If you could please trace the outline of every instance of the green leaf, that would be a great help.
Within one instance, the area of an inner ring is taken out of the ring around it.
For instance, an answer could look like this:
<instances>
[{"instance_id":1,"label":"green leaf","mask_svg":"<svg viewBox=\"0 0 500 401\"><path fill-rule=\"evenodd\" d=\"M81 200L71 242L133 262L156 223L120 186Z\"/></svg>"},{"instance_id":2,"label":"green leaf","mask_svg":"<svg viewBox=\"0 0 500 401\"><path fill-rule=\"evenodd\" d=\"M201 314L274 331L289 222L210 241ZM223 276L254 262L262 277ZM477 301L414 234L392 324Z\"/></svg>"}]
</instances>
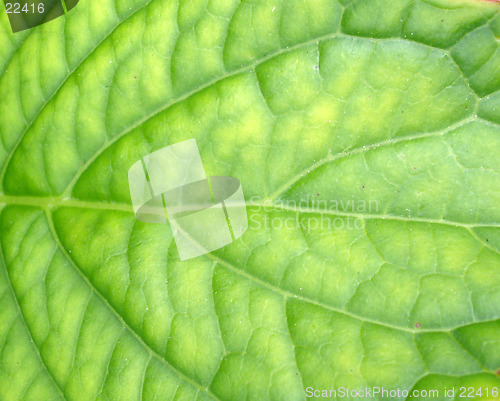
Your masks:
<instances>
[{"instance_id":1,"label":"green leaf","mask_svg":"<svg viewBox=\"0 0 500 401\"><path fill-rule=\"evenodd\" d=\"M82 1L67 15L29 31L12 34L2 7L0 32L0 400L257 400L305 400L312 390L361 389L374 386L402 390L441 390L437 399L445 400L444 388L465 386L483 390L482 400L497 399L491 390L500 386L500 54L500 15L498 3L469 0L242 0L146 0ZM247 200L249 229L241 238L216 252L181 262L168 224L147 224L134 219L126 174L131 165L152 151L195 137L207 174L239 178Z\"/></svg>"}]
</instances>

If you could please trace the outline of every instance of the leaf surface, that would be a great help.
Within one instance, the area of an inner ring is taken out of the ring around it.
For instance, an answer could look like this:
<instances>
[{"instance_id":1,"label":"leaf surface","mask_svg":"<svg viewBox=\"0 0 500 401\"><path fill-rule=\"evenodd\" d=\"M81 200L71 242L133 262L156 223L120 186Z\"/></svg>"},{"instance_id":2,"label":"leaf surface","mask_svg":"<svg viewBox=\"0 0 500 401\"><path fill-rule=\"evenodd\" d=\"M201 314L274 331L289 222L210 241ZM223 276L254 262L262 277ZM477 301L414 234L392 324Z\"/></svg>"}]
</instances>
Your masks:
<instances>
[{"instance_id":1,"label":"leaf surface","mask_svg":"<svg viewBox=\"0 0 500 401\"><path fill-rule=\"evenodd\" d=\"M309 0L257 1L83 0L66 17L13 36L2 8L0 32L0 400L305 400L309 389L361 388L438 389L454 386L499 387L500 349L500 50L500 11L496 3L467 0ZM190 138L196 138L207 174L232 176L240 179L247 201L249 229L242 238L213 253L181 263L169 225L146 224L134 219L126 174L133 163L153 151Z\"/></svg>"}]
</instances>

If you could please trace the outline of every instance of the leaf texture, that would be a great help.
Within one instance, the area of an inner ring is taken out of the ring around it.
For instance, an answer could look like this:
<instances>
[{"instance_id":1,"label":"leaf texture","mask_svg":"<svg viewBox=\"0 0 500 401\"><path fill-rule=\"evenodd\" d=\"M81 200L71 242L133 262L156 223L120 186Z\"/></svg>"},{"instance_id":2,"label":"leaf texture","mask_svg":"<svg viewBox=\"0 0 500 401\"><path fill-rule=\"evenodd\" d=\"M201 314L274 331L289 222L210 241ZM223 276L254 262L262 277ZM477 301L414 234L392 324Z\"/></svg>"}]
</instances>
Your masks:
<instances>
[{"instance_id":1,"label":"leaf texture","mask_svg":"<svg viewBox=\"0 0 500 401\"><path fill-rule=\"evenodd\" d=\"M13 36L2 8L0 28L0 400L221 400L306 400L306 389L359 388L441 389L454 386L499 388L500 348L500 13L498 4L468 0L243 0L103 0L83 0L66 17ZM241 239L216 252L181 263L168 225L146 224L134 219L126 173L134 162L157 149L195 137L208 175L237 176L246 193L250 228Z\"/></svg>"}]
</instances>

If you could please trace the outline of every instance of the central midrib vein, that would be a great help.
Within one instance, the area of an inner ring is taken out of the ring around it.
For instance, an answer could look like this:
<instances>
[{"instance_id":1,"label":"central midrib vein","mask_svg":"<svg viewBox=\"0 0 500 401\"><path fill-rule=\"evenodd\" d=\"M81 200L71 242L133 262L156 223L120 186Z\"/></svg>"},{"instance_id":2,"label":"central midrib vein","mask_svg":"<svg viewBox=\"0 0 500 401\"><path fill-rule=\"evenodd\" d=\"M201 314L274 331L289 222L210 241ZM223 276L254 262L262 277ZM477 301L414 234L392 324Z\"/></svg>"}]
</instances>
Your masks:
<instances>
[{"instance_id":1,"label":"central midrib vein","mask_svg":"<svg viewBox=\"0 0 500 401\"><path fill-rule=\"evenodd\" d=\"M389 220L409 222L446 225L450 226L467 228L488 227L500 227L500 222L484 223L466 223L441 219L436 219L421 217L408 217L399 215L358 213L346 211L305 207L286 206L286 202L277 203L270 200L264 200L259 202L245 201L246 208L266 208L274 211L293 212L299 214L322 214L332 216L358 218L364 220ZM24 197L8 196L0 195L0 211L2 206L10 206L15 205L41 208L51 211L63 207L104 211L109 210L129 213L133 213L132 205L121 203L109 203L88 201L65 198L56 198Z\"/></svg>"},{"instance_id":2,"label":"central midrib vein","mask_svg":"<svg viewBox=\"0 0 500 401\"><path fill-rule=\"evenodd\" d=\"M286 202L276 203L277 198L312 171L316 170L327 163L346 158L355 154L416 139L435 136L441 136L451 132L457 128L478 119L476 116L470 116L445 129L426 133L414 134L402 137L390 138L378 143L366 144L342 153L332 154L320 160L315 164L308 167L288 180L266 199L259 202L246 201L246 206L253 207L270 207L276 210L280 210L301 213L326 214L334 216L354 217L366 220L381 219L449 225L468 228L479 227L500 227L500 222L482 223L470 223L441 219L384 214L369 214L335 210L323 210L319 208L286 206ZM64 195L53 197L13 195L0 194L0 205L19 205L37 207L48 209L56 209L62 207L82 208L96 210L112 210L133 213L132 204L125 203L74 199ZM73 188L70 184L67 188Z\"/></svg>"}]
</instances>

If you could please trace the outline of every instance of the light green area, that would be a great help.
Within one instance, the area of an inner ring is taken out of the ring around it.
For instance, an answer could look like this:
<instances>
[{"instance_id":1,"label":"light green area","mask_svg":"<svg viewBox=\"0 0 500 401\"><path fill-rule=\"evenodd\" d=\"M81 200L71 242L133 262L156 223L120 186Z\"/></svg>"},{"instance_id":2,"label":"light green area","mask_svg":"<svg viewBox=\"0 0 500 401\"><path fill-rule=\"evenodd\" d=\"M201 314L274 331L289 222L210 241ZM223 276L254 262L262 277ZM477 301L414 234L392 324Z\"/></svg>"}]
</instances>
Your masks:
<instances>
[{"instance_id":1,"label":"light green area","mask_svg":"<svg viewBox=\"0 0 500 401\"><path fill-rule=\"evenodd\" d=\"M367 386L442 391L435 400L458 399L459 387L475 387L477 399L497 400L483 389L500 387L500 41L499 4L469 0L192 0L179 2L172 0L83 1L65 17L12 36L1 1L0 36L0 401L186 400L305 401L306 389L363 388ZM211 254L181 262L169 226L137 222L132 212L126 172L134 162L153 151L195 137L208 175L228 175L240 179L248 204L249 229L239 240ZM444 395L444 388L457 387L454 397Z\"/></svg>"}]
</instances>

